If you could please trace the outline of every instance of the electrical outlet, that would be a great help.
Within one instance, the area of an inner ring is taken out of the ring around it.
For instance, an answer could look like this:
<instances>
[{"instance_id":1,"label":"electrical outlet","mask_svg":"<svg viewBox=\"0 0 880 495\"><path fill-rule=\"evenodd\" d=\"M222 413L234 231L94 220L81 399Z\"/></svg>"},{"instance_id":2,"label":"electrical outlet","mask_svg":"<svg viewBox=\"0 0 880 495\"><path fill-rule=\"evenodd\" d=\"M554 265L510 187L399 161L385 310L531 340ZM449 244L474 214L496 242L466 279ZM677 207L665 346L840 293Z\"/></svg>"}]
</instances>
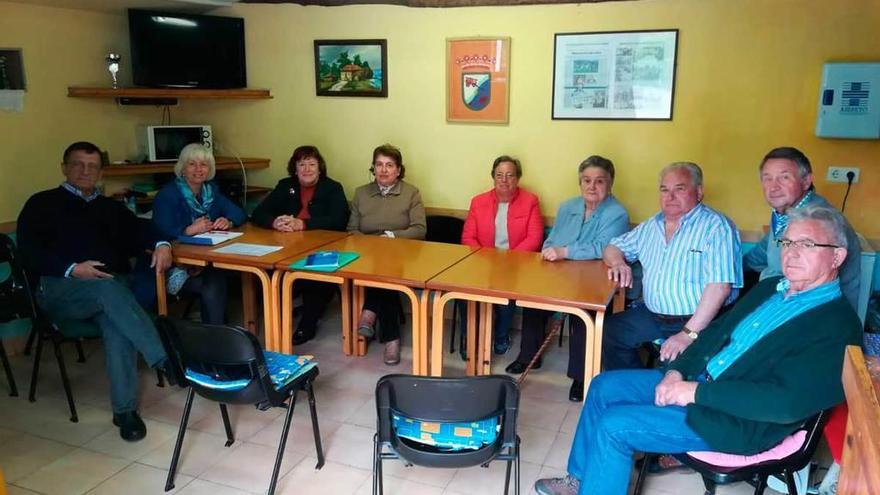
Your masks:
<instances>
[{"instance_id":1,"label":"electrical outlet","mask_svg":"<svg viewBox=\"0 0 880 495\"><path fill-rule=\"evenodd\" d=\"M852 171L855 175L855 176L852 182L854 184L859 182L860 169L856 167L829 166L826 179L829 182L846 184L848 182L847 173Z\"/></svg>"}]
</instances>

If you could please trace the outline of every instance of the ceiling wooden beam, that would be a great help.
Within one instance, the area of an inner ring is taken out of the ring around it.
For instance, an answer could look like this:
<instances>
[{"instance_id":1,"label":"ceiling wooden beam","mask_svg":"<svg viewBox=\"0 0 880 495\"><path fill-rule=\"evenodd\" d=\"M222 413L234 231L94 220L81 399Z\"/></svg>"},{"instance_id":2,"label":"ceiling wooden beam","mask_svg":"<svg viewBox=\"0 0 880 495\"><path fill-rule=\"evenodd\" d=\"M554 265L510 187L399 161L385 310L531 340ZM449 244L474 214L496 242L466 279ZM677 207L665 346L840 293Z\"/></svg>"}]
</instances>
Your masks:
<instances>
[{"instance_id":1,"label":"ceiling wooden beam","mask_svg":"<svg viewBox=\"0 0 880 495\"><path fill-rule=\"evenodd\" d=\"M244 3L291 3L303 5L328 6L340 6L360 4L380 4L430 8L451 7L496 6L509 6L543 4L595 3L613 1L626 1L624 0L240 0Z\"/></svg>"}]
</instances>

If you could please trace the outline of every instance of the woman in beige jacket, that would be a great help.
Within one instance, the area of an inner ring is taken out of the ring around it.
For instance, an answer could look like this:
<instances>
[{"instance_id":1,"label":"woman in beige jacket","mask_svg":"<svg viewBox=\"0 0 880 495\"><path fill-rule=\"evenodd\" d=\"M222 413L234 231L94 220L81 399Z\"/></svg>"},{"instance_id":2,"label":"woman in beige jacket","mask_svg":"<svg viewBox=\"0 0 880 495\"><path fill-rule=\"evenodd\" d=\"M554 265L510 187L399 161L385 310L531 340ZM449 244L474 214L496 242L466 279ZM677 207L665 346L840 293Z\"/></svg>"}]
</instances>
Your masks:
<instances>
[{"instance_id":1,"label":"woman in beige jacket","mask_svg":"<svg viewBox=\"0 0 880 495\"><path fill-rule=\"evenodd\" d=\"M401 151L388 143L374 149L371 170L376 180L356 189L353 201L347 231L396 238L424 239L426 231L426 217L419 190L415 187L403 181L405 171ZM379 324L379 341L385 344L384 363L395 366L400 360L400 330L399 315L402 310L398 292L382 289L366 288L363 308L358 327L358 333L368 339L375 338L377 319Z\"/></svg>"}]
</instances>

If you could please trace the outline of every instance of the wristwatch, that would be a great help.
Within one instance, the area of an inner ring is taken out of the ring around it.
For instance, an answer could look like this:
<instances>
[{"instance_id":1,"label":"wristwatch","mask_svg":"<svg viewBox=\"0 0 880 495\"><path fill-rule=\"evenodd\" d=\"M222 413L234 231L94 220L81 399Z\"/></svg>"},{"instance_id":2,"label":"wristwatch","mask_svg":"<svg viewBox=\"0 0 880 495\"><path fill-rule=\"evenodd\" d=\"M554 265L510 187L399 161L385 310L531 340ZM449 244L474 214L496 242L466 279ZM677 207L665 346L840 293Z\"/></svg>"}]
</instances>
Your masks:
<instances>
[{"instance_id":1,"label":"wristwatch","mask_svg":"<svg viewBox=\"0 0 880 495\"><path fill-rule=\"evenodd\" d=\"M698 332L696 332L690 329L686 326L682 327L682 332L686 334L690 339L695 340L698 338Z\"/></svg>"}]
</instances>

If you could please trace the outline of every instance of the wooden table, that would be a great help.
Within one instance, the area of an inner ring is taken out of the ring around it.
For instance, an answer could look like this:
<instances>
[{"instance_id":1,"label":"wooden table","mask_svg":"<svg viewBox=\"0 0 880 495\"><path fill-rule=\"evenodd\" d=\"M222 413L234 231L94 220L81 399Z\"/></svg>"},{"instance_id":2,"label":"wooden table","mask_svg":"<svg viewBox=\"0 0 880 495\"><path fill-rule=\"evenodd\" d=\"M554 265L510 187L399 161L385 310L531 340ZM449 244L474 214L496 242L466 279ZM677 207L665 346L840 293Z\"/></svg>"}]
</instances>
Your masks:
<instances>
[{"instance_id":1,"label":"wooden table","mask_svg":"<svg viewBox=\"0 0 880 495\"><path fill-rule=\"evenodd\" d=\"M618 292L614 310L622 310L623 296L607 278L607 268L602 261L544 261L538 253L482 248L477 252L428 281L428 289L445 293L434 298L430 372L432 376L440 376L442 372L443 347L442 314L446 303L453 299L467 300L471 310L478 302L481 306L480 326L479 361L469 365L475 374L490 374L492 344L492 304L507 304L509 300L516 300L516 306L568 313L583 320L587 331L585 361L585 384L599 371L600 367L603 322L607 305ZM469 311L469 326L474 325L473 310ZM596 311L595 321L586 311ZM473 339L474 332L470 328L469 339ZM474 349L473 342L469 341L470 349Z\"/></svg>"},{"instance_id":2,"label":"wooden table","mask_svg":"<svg viewBox=\"0 0 880 495\"><path fill-rule=\"evenodd\" d=\"M423 342L424 329L428 326L428 301L429 291L423 290L420 296L414 290L425 289L428 280L474 253L478 248L457 245L398 238L394 239L356 234L323 246L318 250L333 250L359 253L358 259L334 272L330 273L290 269L288 265L309 254L305 253L283 260L276 264L278 271L287 270L283 278L281 290L281 340L283 347L290 344L292 333L292 283L299 278L341 284L343 296L343 351L348 354L361 355L366 354L366 341L356 333L357 318L363 303L363 287L370 287L399 291L408 297L412 308L413 322L413 374L427 374L427 342ZM348 295L350 289L353 293L350 300Z\"/></svg>"},{"instance_id":3,"label":"wooden table","mask_svg":"<svg viewBox=\"0 0 880 495\"><path fill-rule=\"evenodd\" d=\"M253 276L259 280L262 290L265 337L267 349L277 351L283 348L279 340L278 296L282 273L274 272L275 266L279 260L297 255L348 236L346 232L327 231L319 230L285 233L246 224L235 230L245 234L232 240L215 246L205 246L174 243L173 252L175 263L211 267L242 272L242 283L244 323L247 328L256 331L255 299ZM281 250L259 257L217 253L216 249L233 243L247 243L278 246L283 246ZM160 314L167 314L167 306L164 276L157 276L158 309Z\"/></svg>"},{"instance_id":4,"label":"wooden table","mask_svg":"<svg viewBox=\"0 0 880 495\"><path fill-rule=\"evenodd\" d=\"M874 494L880 493L880 360L876 357L865 357L858 346L848 346L846 353L842 376L849 412L838 491L840 495Z\"/></svg>"}]
</instances>

